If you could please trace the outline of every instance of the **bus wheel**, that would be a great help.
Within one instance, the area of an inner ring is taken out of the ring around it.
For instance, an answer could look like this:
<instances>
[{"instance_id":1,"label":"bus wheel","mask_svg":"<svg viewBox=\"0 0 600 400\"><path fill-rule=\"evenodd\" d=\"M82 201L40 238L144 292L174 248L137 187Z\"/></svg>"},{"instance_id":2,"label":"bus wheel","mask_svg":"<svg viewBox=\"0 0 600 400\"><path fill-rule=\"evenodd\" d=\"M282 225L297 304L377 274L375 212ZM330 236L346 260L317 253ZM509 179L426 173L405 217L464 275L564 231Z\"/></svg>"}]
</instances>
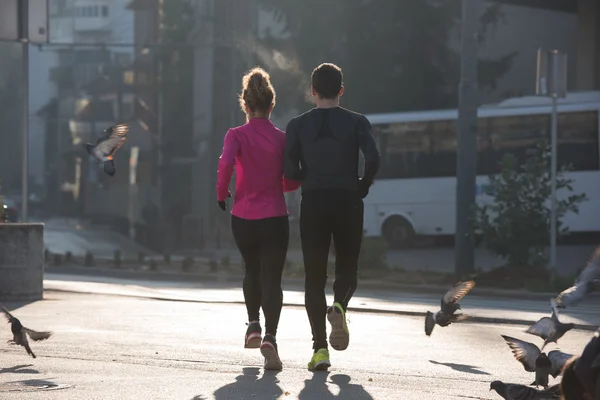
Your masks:
<instances>
[{"instance_id":1,"label":"bus wheel","mask_svg":"<svg viewBox=\"0 0 600 400\"><path fill-rule=\"evenodd\" d=\"M415 236L414 230L412 226L404 217L394 216L386 220L383 227L383 234L390 248L394 249L405 248L411 244Z\"/></svg>"}]
</instances>

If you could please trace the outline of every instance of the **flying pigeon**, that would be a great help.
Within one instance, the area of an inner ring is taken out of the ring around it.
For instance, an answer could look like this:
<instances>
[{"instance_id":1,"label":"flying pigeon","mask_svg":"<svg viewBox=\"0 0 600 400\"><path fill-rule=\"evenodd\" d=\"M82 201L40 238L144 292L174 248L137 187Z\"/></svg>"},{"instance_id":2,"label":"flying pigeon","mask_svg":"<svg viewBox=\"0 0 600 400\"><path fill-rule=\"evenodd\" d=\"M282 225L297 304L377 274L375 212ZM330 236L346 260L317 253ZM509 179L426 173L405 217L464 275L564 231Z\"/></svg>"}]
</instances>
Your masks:
<instances>
[{"instance_id":1,"label":"flying pigeon","mask_svg":"<svg viewBox=\"0 0 600 400\"><path fill-rule=\"evenodd\" d=\"M8 341L8 343L13 344L20 345L24 347L28 354L30 354L34 359L36 356L31 349L28 342L27 336L29 336L32 340L37 341L48 339L52 333L50 332L38 332L27 328L23 326L19 320L11 314L8 310L1 306L0 309L5 315L8 320L8 323L11 323L11 330L13 334L13 339Z\"/></svg>"},{"instance_id":2,"label":"flying pigeon","mask_svg":"<svg viewBox=\"0 0 600 400\"><path fill-rule=\"evenodd\" d=\"M588 260L585 267L576 280L574 285L560 293L555 299L557 308L564 308L576 305L582 301L586 295L595 290L600 290L600 245L594 251Z\"/></svg>"},{"instance_id":3,"label":"flying pigeon","mask_svg":"<svg viewBox=\"0 0 600 400\"><path fill-rule=\"evenodd\" d=\"M105 129L103 137L99 138L95 145L87 143L85 145L87 152L95 158L97 164L102 163L104 164L104 172L113 177L116 172L113 157L117 150L125 143L129 129L128 125L121 124Z\"/></svg>"},{"instance_id":4,"label":"flying pigeon","mask_svg":"<svg viewBox=\"0 0 600 400\"><path fill-rule=\"evenodd\" d=\"M538 336L545 340L544 344L541 348L542 352L546 345L550 343L556 343L565 333L574 328L574 323L561 323L558 318L558 312L552 300L552 313L551 317L544 317L539 320L528 328L525 332L534 335Z\"/></svg>"},{"instance_id":5,"label":"flying pigeon","mask_svg":"<svg viewBox=\"0 0 600 400\"><path fill-rule=\"evenodd\" d=\"M559 383L547 389L541 391L528 386L517 384L505 383L501 381L493 381L490 385L490 391L495 390L500 396L506 400L533 400L556 399L561 399L561 391Z\"/></svg>"},{"instance_id":6,"label":"flying pigeon","mask_svg":"<svg viewBox=\"0 0 600 400\"><path fill-rule=\"evenodd\" d=\"M524 368L527 372L535 372L535 381L530 385L548 387L548 375L552 375L555 378L561 374L563 366L573 355L556 350L551 351L547 354L541 351L535 344L511 337L505 335L501 335L511 349L516 360L523 364Z\"/></svg>"},{"instance_id":7,"label":"flying pigeon","mask_svg":"<svg viewBox=\"0 0 600 400\"><path fill-rule=\"evenodd\" d=\"M462 310L458 303L475 285L475 281L468 281L464 282L459 282L452 287L441 299L441 310L435 313L427 311L425 319L425 332L427 336L430 336L436 323L437 324L444 328L454 322L459 322L469 317L464 314L453 314L458 310Z\"/></svg>"}]
</instances>

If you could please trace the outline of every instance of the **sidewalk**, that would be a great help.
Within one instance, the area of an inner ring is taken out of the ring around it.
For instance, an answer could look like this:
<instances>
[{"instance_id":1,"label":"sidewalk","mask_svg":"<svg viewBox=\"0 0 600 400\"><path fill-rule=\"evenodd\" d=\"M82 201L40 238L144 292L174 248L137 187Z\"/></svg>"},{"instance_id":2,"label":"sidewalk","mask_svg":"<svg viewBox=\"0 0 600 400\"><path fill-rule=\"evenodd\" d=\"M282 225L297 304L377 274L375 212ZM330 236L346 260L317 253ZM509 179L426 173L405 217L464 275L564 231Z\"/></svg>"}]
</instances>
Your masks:
<instances>
[{"instance_id":1,"label":"sidewalk","mask_svg":"<svg viewBox=\"0 0 600 400\"><path fill-rule=\"evenodd\" d=\"M230 283L224 281L218 282L164 282L75 275L51 273L46 273L44 288L49 291L112 295L187 302L243 304L243 295L240 282ZM549 297L538 299L497 298L484 295L470 292L461 302L464 312L472 316L472 322L484 322L528 325L540 318L550 314ZM438 309L442 292L417 293L408 291L374 290L360 285L350 305L349 310L376 313L390 313L406 315L424 316L427 310L434 311ZM581 329L595 330L600 324L600 308L597 296L587 299L577 307L562 312L560 317L563 322L573 322ZM302 285L297 282L286 280L284 284L284 304L288 306L304 307L304 294ZM329 303L333 301L332 296L328 296ZM327 292L331 293L331 281Z\"/></svg>"},{"instance_id":2,"label":"sidewalk","mask_svg":"<svg viewBox=\"0 0 600 400\"><path fill-rule=\"evenodd\" d=\"M111 231L96 227L87 227L75 220L53 219L45 222L45 247L53 254L64 254L69 251L75 257L83 258L88 251L97 259L113 260L115 250L120 250L122 259L137 259L139 253L144 253L147 259L162 260L162 256L136 243L126 236ZM389 251L386 257L390 268L448 273L454 272L454 255L455 251L453 247L428 247L393 251ZM591 245L564 245L558 246L557 253L558 271L559 275L568 276L574 275L585 263L595 246ZM210 260L220 261L223 257L228 257L231 263L239 265L242 261L238 250L234 248L223 248L176 252L171 255L171 261L180 262L187 256L192 256L198 261L206 263ZM505 262L484 249L475 249L475 267L484 271L488 271L504 264ZM287 256L288 260L294 264L301 265L303 261L301 249L289 248ZM334 256L330 254L330 260L334 261Z\"/></svg>"}]
</instances>

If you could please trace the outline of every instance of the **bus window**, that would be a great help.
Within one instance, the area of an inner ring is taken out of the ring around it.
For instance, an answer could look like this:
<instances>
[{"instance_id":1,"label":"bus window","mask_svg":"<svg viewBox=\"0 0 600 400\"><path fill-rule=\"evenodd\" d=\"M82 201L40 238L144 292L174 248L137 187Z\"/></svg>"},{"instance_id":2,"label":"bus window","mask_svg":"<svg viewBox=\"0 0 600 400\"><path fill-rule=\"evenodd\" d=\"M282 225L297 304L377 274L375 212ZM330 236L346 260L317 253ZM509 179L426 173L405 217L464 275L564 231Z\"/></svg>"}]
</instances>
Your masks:
<instances>
[{"instance_id":1,"label":"bus window","mask_svg":"<svg viewBox=\"0 0 600 400\"><path fill-rule=\"evenodd\" d=\"M402 123L373 126L373 132L381 157L381 164L377 179L395 179L441 177L456 177L457 161L457 144L456 121L452 120L442 120L440 121ZM488 132L488 121L484 119L478 119L477 144L478 152L477 161L478 174L488 174L495 167L496 163L488 154L491 147L491 142Z\"/></svg>"},{"instance_id":2,"label":"bus window","mask_svg":"<svg viewBox=\"0 0 600 400\"><path fill-rule=\"evenodd\" d=\"M586 111L584 112L560 113L558 119L558 165L562 166L569 163L575 171L599 170L599 152L598 111Z\"/></svg>"},{"instance_id":3,"label":"bus window","mask_svg":"<svg viewBox=\"0 0 600 400\"><path fill-rule=\"evenodd\" d=\"M456 176L457 166L457 148L458 144L457 127L457 121L450 120L432 122L432 139L434 144L431 156L432 170L428 176L433 177L451 177ZM477 136L477 175L486 174L485 171L491 169L490 162L489 151L491 144L487 129L488 122L484 119L478 119Z\"/></svg>"},{"instance_id":4,"label":"bus window","mask_svg":"<svg viewBox=\"0 0 600 400\"><path fill-rule=\"evenodd\" d=\"M374 126L373 131L381 157L381 164L380 169L377 175L377 179L391 179L414 178L419 176L418 165L421 155L429 152L428 123L418 122L412 123L390 124Z\"/></svg>"},{"instance_id":5,"label":"bus window","mask_svg":"<svg viewBox=\"0 0 600 400\"><path fill-rule=\"evenodd\" d=\"M433 150L423 162L421 170L426 174L425 177L449 177L456 176L457 164L457 132L455 120L445 120L443 121L433 121L431 130L432 132Z\"/></svg>"},{"instance_id":6,"label":"bus window","mask_svg":"<svg viewBox=\"0 0 600 400\"><path fill-rule=\"evenodd\" d=\"M539 114L541 115L527 115L489 118L489 129L492 145L492 152L491 157L495 167L489 172L494 173L499 173L501 169L501 161L505 154L512 154L516 156L520 164L524 163L527 157L527 150L534 148L541 139L549 137L550 127L550 115Z\"/></svg>"}]
</instances>

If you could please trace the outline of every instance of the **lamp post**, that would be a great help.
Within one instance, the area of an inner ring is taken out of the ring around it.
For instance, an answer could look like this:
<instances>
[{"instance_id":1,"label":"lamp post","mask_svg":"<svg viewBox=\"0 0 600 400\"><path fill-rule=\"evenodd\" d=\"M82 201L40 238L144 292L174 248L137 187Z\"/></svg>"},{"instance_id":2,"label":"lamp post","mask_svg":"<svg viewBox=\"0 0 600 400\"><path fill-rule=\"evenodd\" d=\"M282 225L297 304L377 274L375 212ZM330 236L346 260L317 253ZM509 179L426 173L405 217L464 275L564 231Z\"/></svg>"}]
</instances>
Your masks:
<instances>
[{"instance_id":1,"label":"lamp post","mask_svg":"<svg viewBox=\"0 0 600 400\"><path fill-rule=\"evenodd\" d=\"M567 91L567 55L557 50L549 50L539 49L537 55L537 66L536 95L541 96L550 97L552 102L551 123L551 199L550 234L550 265L553 269L557 268L556 256L557 228L557 207L556 186L557 164L557 124L558 115L557 104L558 98L562 98L566 97Z\"/></svg>"}]
</instances>

